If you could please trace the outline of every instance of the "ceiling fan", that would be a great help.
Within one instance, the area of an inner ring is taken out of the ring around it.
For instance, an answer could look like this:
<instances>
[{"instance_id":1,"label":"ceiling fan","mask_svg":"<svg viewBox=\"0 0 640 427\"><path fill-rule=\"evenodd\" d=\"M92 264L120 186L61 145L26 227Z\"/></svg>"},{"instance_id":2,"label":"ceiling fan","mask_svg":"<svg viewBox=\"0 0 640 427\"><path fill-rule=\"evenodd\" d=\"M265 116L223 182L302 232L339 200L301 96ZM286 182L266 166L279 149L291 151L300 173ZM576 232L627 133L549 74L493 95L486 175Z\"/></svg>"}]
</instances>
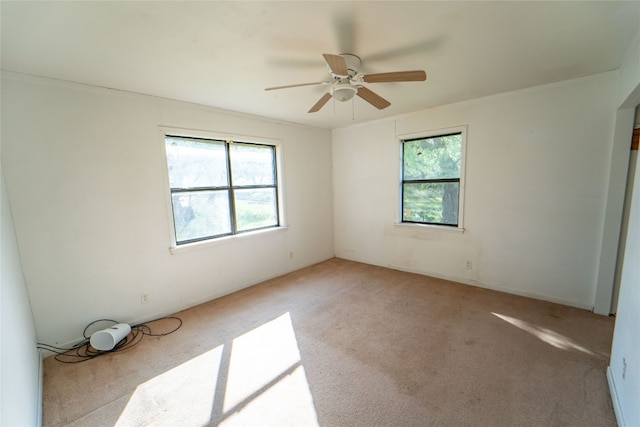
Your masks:
<instances>
[{"instance_id":1,"label":"ceiling fan","mask_svg":"<svg viewBox=\"0 0 640 427\"><path fill-rule=\"evenodd\" d=\"M330 85L329 89L311 108L308 112L313 113L319 111L332 97L336 100L342 102L349 101L356 95L377 108L382 110L392 104L366 87L365 83L403 82L414 81L426 81L426 72L422 70L389 72L385 73L365 74L359 73L361 61L358 56L351 54L322 54L330 70L331 80L326 81L296 84L266 88L266 91L289 88L316 85Z\"/></svg>"}]
</instances>

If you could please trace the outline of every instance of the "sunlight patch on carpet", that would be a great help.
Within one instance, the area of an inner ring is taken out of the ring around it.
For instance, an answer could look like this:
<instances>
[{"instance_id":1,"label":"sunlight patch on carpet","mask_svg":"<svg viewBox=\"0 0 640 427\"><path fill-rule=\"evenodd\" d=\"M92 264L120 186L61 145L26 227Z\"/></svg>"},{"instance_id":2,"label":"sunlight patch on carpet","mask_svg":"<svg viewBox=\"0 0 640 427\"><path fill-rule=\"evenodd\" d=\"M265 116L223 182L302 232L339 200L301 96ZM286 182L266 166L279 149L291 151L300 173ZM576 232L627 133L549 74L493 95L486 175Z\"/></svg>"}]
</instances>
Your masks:
<instances>
[{"instance_id":1,"label":"sunlight patch on carpet","mask_svg":"<svg viewBox=\"0 0 640 427\"><path fill-rule=\"evenodd\" d=\"M317 415L301 358L290 315L288 312L206 352L139 385L133 393L115 425L121 427L148 425L177 426L207 426L213 424L221 426L318 426Z\"/></svg>"},{"instance_id":2,"label":"sunlight patch on carpet","mask_svg":"<svg viewBox=\"0 0 640 427\"><path fill-rule=\"evenodd\" d=\"M493 315L509 323L514 326L531 334L546 343L556 348L567 350L577 350L594 356L594 353L588 349L578 344L571 339L563 335L549 329L544 328L516 318L492 312Z\"/></svg>"},{"instance_id":3,"label":"sunlight patch on carpet","mask_svg":"<svg viewBox=\"0 0 640 427\"><path fill-rule=\"evenodd\" d=\"M168 425L189 425L193 426L206 425L210 422L214 399L215 387L220 365L223 346L219 346L211 350L157 376L138 386L117 421L115 426L135 426L151 424Z\"/></svg>"},{"instance_id":4,"label":"sunlight patch on carpet","mask_svg":"<svg viewBox=\"0 0 640 427\"><path fill-rule=\"evenodd\" d=\"M317 425L317 419L310 390L308 385L292 323L289 313L285 313L277 318L254 329L233 340L223 411L228 414L223 425L304 425Z\"/></svg>"},{"instance_id":5,"label":"sunlight patch on carpet","mask_svg":"<svg viewBox=\"0 0 640 427\"><path fill-rule=\"evenodd\" d=\"M294 427L311 426L318 426L317 417L303 366L297 366L291 374L287 375L266 390L259 394L240 410L229 415L219 426L229 427L244 426L290 426Z\"/></svg>"}]
</instances>

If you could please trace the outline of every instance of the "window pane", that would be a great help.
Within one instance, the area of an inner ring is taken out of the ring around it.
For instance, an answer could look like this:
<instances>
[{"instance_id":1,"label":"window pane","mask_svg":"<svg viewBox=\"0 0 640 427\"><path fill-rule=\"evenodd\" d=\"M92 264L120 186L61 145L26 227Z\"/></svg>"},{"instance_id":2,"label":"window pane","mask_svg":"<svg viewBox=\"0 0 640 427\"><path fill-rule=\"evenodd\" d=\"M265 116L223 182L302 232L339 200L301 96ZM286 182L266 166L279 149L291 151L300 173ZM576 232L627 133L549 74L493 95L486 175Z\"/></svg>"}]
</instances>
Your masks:
<instances>
[{"instance_id":1,"label":"window pane","mask_svg":"<svg viewBox=\"0 0 640 427\"><path fill-rule=\"evenodd\" d=\"M225 143L217 141L206 141L173 137L165 138L170 184L171 188L216 187L228 186L228 180Z\"/></svg>"},{"instance_id":2,"label":"window pane","mask_svg":"<svg viewBox=\"0 0 640 427\"><path fill-rule=\"evenodd\" d=\"M238 231L243 231L270 226L274 226L278 225L278 221L276 197L276 192L275 188L262 188L260 189L242 189L234 191L237 225Z\"/></svg>"},{"instance_id":3,"label":"window pane","mask_svg":"<svg viewBox=\"0 0 640 427\"><path fill-rule=\"evenodd\" d=\"M450 135L406 141L403 144L403 172L405 180L434 179L459 178L460 172L462 135L458 134Z\"/></svg>"},{"instance_id":4,"label":"window pane","mask_svg":"<svg viewBox=\"0 0 640 427\"><path fill-rule=\"evenodd\" d=\"M433 223L451 225L458 225L459 182L445 182L443 183L405 183L403 186L403 221Z\"/></svg>"},{"instance_id":5,"label":"window pane","mask_svg":"<svg viewBox=\"0 0 640 427\"><path fill-rule=\"evenodd\" d=\"M212 191L184 192L172 194L172 199L176 237L177 242L181 242L196 239L212 236L226 234L231 232L228 191L223 189L222 191Z\"/></svg>"},{"instance_id":6,"label":"window pane","mask_svg":"<svg viewBox=\"0 0 640 427\"><path fill-rule=\"evenodd\" d=\"M274 147L234 143L230 145L232 180L234 186L255 185L275 185L274 151Z\"/></svg>"}]
</instances>

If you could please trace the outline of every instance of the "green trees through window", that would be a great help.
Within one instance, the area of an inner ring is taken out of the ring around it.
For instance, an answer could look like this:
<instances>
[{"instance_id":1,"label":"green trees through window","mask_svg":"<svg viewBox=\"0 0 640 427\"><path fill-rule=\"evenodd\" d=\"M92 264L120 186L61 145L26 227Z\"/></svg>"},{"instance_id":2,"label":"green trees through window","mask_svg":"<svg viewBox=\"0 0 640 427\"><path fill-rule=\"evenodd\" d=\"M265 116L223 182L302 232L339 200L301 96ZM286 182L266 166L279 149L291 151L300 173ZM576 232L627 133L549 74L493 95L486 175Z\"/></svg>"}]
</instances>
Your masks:
<instances>
[{"instance_id":1,"label":"green trees through window","mask_svg":"<svg viewBox=\"0 0 640 427\"><path fill-rule=\"evenodd\" d=\"M176 245L182 244L279 225L275 147L270 145L243 143L233 143L224 141L173 136L165 136L165 142L173 213Z\"/></svg>"},{"instance_id":2,"label":"green trees through window","mask_svg":"<svg viewBox=\"0 0 640 427\"><path fill-rule=\"evenodd\" d=\"M454 226L458 226L461 166L462 158L462 132L441 135L403 141L402 184L402 222L408 222Z\"/></svg>"}]
</instances>

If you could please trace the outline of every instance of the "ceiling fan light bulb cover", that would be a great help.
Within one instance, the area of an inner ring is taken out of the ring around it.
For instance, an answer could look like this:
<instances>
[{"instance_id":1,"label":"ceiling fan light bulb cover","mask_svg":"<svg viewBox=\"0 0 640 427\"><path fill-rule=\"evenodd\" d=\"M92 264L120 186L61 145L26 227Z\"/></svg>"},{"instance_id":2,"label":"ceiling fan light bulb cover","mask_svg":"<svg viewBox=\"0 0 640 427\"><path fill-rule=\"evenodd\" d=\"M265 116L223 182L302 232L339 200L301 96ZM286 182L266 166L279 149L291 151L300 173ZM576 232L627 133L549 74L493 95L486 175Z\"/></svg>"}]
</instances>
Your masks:
<instances>
[{"instance_id":1,"label":"ceiling fan light bulb cover","mask_svg":"<svg viewBox=\"0 0 640 427\"><path fill-rule=\"evenodd\" d=\"M350 85L338 85L333 88L333 95L336 100L340 102L345 102L351 100L356 95L357 89Z\"/></svg>"}]
</instances>

